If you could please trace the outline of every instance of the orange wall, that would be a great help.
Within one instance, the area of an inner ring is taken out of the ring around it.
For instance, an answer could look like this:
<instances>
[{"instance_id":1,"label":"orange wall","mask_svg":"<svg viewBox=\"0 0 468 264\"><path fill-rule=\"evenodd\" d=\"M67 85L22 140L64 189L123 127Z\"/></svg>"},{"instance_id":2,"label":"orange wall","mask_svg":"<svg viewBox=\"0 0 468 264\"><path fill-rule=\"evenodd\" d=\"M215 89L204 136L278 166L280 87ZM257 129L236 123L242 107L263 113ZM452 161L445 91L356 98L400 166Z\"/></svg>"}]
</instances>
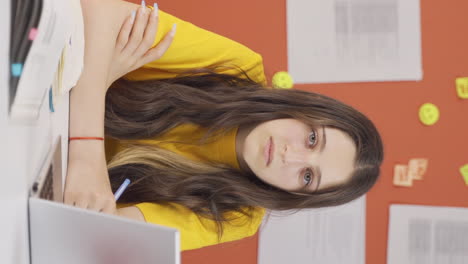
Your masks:
<instances>
[{"instance_id":1,"label":"orange wall","mask_svg":"<svg viewBox=\"0 0 468 264\"><path fill-rule=\"evenodd\" d=\"M461 165L468 163L468 100L457 99L454 85L455 77L468 76L468 21L466 13L468 9L468 0L428 1L421 0L423 65L424 77L422 82L398 82L310 85L300 85L295 88L322 93L337 98L354 106L365 113L376 123L382 134L386 150L386 155L381 179L369 194L367 204L367 241L366 252L367 263L385 263L389 204L394 203L421 204L451 206L468 206L468 191L458 171ZM242 43L263 55L266 73L269 78L277 71L287 69L286 28L286 0L246 0L230 1L208 0L187 1L161 0L158 3L161 9L199 26L223 35ZM183 264L211 263L256 263L258 236L239 241L182 253ZM406 163L413 157L429 158L429 166L423 181L416 181L413 188L397 188L392 185L393 167L396 163ZM437 105L442 113L438 123L431 127L426 127L419 122L417 114L419 106L427 101Z\"/></svg>"}]
</instances>

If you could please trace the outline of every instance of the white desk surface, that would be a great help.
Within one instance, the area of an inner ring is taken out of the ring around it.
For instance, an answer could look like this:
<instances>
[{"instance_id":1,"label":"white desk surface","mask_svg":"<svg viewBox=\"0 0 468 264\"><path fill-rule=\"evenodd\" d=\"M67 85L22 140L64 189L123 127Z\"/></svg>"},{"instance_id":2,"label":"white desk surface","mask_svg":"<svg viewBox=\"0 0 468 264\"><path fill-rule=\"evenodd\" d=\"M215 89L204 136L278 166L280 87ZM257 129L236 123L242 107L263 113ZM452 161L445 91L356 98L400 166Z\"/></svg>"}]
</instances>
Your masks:
<instances>
[{"instance_id":1,"label":"white desk surface","mask_svg":"<svg viewBox=\"0 0 468 264\"><path fill-rule=\"evenodd\" d=\"M27 201L29 189L33 181L45 155L56 137L61 136L62 140L62 161L63 177L66 173L68 150L68 142L69 93L62 95L59 104L55 106L55 113L50 113L48 94L45 94L37 124L29 126L14 124L8 119L8 89L9 67L10 9L10 1L5 1L0 11L0 34L2 41L0 41L0 163L1 174L0 197L2 204L0 223L0 263L9 264L25 264L30 262L29 254Z\"/></svg>"}]
</instances>

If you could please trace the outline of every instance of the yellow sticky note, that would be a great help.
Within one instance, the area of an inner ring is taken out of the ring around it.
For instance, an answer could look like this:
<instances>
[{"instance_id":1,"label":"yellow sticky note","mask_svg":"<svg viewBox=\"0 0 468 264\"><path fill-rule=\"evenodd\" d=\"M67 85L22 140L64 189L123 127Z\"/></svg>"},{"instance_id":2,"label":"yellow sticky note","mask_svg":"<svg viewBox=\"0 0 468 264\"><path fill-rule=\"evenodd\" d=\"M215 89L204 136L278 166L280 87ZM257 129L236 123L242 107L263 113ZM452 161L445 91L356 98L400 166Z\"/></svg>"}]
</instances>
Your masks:
<instances>
[{"instance_id":1,"label":"yellow sticky note","mask_svg":"<svg viewBox=\"0 0 468 264\"><path fill-rule=\"evenodd\" d=\"M439 120L440 114L439 110L437 106L431 103L425 103L420 107L419 111L419 115L420 121L424 124L429 126L434 124Z\"/></svg>"},{"instance_id":2,"label":"yellow sticky note","mask_svg":"<svg viewBox=\"0 0 468 264\"><path fill-rule=\"evenodd\" d=\"M274 88L276 88L289 89L293 87L294 83L294 82L291 76L288 72L283 71L275 73L272 79L272 84Z\"/></svg>"},{"instance_id":3,"label":"yellow sticky note","mask_svg":"<svg viewBox=\"0 0 468 264\"><path fill-rule=\"evenodd\" d=\"M464 179L466 185L468 185L468 164L463 165L465 166L460 167L460 170L459 170Z\"/></svg>"},{"instance_id":4,"label":"yellow sticky note","mask_svg":"<svg viewBox=\"0 0 468 264\"><path fill-rule=\"evenodd\" d=\"M468 99L468 77L465 77L461 78L457 78L456 81L456 88L458 97L464 99Z\"/></svg>"}]
</instances>

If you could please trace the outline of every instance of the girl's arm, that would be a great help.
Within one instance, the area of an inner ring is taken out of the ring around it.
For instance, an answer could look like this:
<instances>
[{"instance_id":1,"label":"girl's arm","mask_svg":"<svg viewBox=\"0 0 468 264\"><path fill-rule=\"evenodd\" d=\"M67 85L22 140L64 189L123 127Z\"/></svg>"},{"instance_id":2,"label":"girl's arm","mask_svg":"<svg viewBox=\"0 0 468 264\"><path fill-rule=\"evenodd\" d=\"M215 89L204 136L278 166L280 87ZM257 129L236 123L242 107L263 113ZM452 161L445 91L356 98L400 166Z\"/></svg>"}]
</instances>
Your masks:
<instances>
[{"instance_id":1,"label":"girl's arm","mask_svg":"<svg viewBox=\"0 0 468 264\"><path fill-rule=\"evenodd\" d=\"M70 93L70 118L69 137L81 136L104 137L104 111L107 77L108 70L112 57L114 44L112 30L105 30L109 25L98 17L102 11L94 1L82 1L83 16L85 28L85 46L84 67L80 79ZM70 205L110 213L115 212L115 203L110 185L105 161L104 142L96 140L77 140L69 142L69 156L64 197L64 202Z\"/></svg>"},{"instance_id":2,"label":"girl's arm","mask_svg":"<svg viewBox=\"0 0 468 264\"><path fill-rule=\"evenodd\" d=\"M153 15L147 10L140 8L134 21L129 12L119 23L105 16L108 8L101 3L119 3L108 0L98 1L92 0L82 1L86 43L83 72L77 84L70 92L70 120L69 137L104 137L104 129L105 95L109 85L109 80L113 80L149 61L155 60L162 56L169 46L172 40L173 34L169 34L156 48L149 50L153 41L157 26L157 17ZM103 141L95 140L74 140L69 143L69 156L64 198L64 203L79 207L109 213L115 213L115 202L110 185L107 168ZM116 23L120 27L115 30Z\"/></svg>"}]
</instances>

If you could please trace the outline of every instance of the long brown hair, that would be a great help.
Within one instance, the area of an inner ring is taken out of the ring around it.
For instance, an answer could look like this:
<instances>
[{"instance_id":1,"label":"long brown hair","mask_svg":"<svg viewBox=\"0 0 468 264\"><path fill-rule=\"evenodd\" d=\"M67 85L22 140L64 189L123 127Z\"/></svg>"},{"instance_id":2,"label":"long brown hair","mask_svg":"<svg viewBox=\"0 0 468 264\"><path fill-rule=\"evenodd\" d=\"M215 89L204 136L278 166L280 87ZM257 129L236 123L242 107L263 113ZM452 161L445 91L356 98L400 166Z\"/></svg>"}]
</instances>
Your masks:
<instances>
[{"instance_id":1,"label":"long brown hair","mask_svg":"<svg viewBox=\"0 0 468 264\"><path fill-rule=\"evenodd\" d=\"M351 137L357 148L355 167L351 180L343 185L330 187L307 195L294 194L264 183L250 171L242 171L220 164L194 162L175 153L154 146L135 144L114 156L108 165L113 190L115 191L124 178L130 178L133 182L120 198L122 203L154 202L166 204L177 203L187 207L200 216L215 220L218 227L218 234L222 234L222 222L231 220L226 213L234 211L249 216L254 208L259 207L275 210L284 210L322 207L339 205L353 200L366 193L375 183L379 175L379 168L383 159L383 146L378 131L370 120L353 108L334 99L314 93L298 90L268 89L253 81L245 74L236 76L215 73L211 70L199 70L192 73L166 80L131 81L120 79L111 86L106 97L105 128L106 135L118 139L146 139L160 135L181 124L190 123L209 128L205 139L222 135L233 128L258 124L266 121L283 118L292 118L300 120L313 127L326 126L342 130Z\"/></svg>"}]
</instances>

